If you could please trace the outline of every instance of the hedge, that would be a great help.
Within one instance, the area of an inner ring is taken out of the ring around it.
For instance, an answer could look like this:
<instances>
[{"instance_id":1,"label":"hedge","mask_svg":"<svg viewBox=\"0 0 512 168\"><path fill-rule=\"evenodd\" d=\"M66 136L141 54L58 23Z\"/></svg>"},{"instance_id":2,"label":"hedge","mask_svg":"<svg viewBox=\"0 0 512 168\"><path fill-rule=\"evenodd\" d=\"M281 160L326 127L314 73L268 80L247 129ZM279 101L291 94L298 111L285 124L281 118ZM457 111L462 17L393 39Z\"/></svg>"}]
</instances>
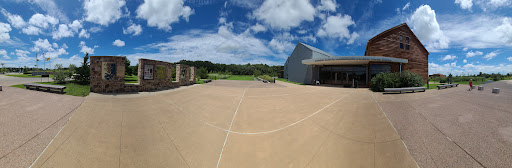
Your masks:
<instances>
[{"instance_id":1,"label":"hedge","mask_svg":"<svg viewBox=\"0 0 512 168\"><path fill-rule=\"evenodd\" d=\"M377 74L376 76L371 79L371 88L373 91L380 92L384 91L384 88L391 88L412 87L419 87L424 86L424 82L422 77L414 72L402 71L401 73L399 72L386 72Z\"/></svg>"}]
</instances>

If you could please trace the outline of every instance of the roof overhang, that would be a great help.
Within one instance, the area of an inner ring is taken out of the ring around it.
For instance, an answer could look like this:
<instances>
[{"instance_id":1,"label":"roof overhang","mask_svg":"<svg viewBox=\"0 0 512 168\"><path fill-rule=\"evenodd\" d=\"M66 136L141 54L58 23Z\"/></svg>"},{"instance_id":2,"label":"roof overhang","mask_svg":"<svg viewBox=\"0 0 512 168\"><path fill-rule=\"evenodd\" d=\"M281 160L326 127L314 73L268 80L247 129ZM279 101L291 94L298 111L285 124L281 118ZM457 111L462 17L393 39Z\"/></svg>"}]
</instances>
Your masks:
<instances>
[{"instance_id":1,"label":"roof overhang","mask_svg":"<svg viewBox=\"0 0 512 168\"><path fill-rule=\"evenodd\" d=\"M308 65L358 65L367 64L371 61L372 62L380 62L401 63L408 63L408 59L395 58L391 57L377 56L332 56L334 57L324 58L317 58L302 60L302 63Z\"/></svg>"}]
</instances>

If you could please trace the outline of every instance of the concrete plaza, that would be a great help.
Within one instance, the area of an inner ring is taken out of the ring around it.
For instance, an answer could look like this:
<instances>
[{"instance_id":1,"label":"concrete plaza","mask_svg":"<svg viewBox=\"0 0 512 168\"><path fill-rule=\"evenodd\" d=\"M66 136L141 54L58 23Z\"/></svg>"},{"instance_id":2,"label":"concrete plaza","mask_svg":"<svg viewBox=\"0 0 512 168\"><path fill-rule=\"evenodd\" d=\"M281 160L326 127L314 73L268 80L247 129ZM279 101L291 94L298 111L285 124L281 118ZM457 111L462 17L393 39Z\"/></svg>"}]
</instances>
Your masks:
<instances>
[{"instance_id":1,"label":"concrete plaza","mask_svg":"<svg viewBox=\"0 0 512 168\"><path fill-rule=\"evenodd\" d=\"M382 111L371 92L366 89L357 89L303 86L284 83L278 84L266 84L255 81L215 81L211 83L166 91L121 95L91 94L59 134L35 162L32 167L418 167L402 140Z\"/></svg>"}]
</instances>

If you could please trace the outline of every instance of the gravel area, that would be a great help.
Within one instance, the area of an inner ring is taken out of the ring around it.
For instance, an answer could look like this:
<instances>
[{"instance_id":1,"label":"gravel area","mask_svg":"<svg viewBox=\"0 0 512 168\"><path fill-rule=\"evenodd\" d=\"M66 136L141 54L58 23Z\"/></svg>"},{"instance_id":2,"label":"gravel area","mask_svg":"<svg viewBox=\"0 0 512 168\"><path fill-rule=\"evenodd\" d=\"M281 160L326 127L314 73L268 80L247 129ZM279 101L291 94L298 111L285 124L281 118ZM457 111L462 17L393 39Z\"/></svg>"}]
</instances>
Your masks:
<instances>
[{"instance_id":1,"label":"gravel area","mask_svg":"<svg viewBox=\"0 0 512 168\"><path fill-rule=\"evenodd\" d=\"M19 84L30 81L31 78L23 78L7 77L0 74L0 83L3 87L3 91L0 91L0 167L28 167L34 161L61 129L72 115L74 110L85 100L85 98L31 90L10 87L5 85Z\"/></svg>"},{"instance_id":2,"label":"gravel area","mask_svg":"<svg viewBox=\"0 0 512 168\"><path fill-rule=\"evenodd\" d=\"M512 119L512 81L501 81L484 84L484 91L473 90L468 92L469 85L462 85L458 87L439 90L429 90L425 93L402 94L396 95L380 95L379 103L386 114L397 130L420 167L512 167ZM490 93L493 87L501 88L501 92L497 94Z\"/></svg>"}]
</instances>

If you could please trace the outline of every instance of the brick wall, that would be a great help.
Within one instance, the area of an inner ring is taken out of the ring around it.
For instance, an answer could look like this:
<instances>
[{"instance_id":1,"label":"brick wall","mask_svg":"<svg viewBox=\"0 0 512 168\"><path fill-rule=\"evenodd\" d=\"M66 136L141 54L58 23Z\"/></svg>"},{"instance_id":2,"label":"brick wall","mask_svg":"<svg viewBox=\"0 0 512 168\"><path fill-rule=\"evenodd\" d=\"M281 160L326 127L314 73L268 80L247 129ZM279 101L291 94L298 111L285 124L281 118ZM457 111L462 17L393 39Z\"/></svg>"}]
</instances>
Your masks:
<instances>
[{"instance_id":1,"label":"brick wall","mask_svg":"<svg viewBox=\"0 0 512 168\"><path fill-rule=\"evenodd\" d=\"M424 50L422 45L420 41L415 38L412 32L407 25L403 25L403 26L387 31L382 34L377 36L373 39L368 42L367 46L366 55L371 56L382 56L400 58L408 59L408 64L402 64L402 70L406 70L412 72L418 73L424 80L426 83L428 76L428 52ZM399 64L392 65L392 71L399 70ZM410 45L410 50L406 50L406 45ZM406 42L406 37L409 37L409 43ZM403 49L400 48L400 43L404 45ZM400 34L404 38L400 41Z\"/></svg>"}]
</instances>

